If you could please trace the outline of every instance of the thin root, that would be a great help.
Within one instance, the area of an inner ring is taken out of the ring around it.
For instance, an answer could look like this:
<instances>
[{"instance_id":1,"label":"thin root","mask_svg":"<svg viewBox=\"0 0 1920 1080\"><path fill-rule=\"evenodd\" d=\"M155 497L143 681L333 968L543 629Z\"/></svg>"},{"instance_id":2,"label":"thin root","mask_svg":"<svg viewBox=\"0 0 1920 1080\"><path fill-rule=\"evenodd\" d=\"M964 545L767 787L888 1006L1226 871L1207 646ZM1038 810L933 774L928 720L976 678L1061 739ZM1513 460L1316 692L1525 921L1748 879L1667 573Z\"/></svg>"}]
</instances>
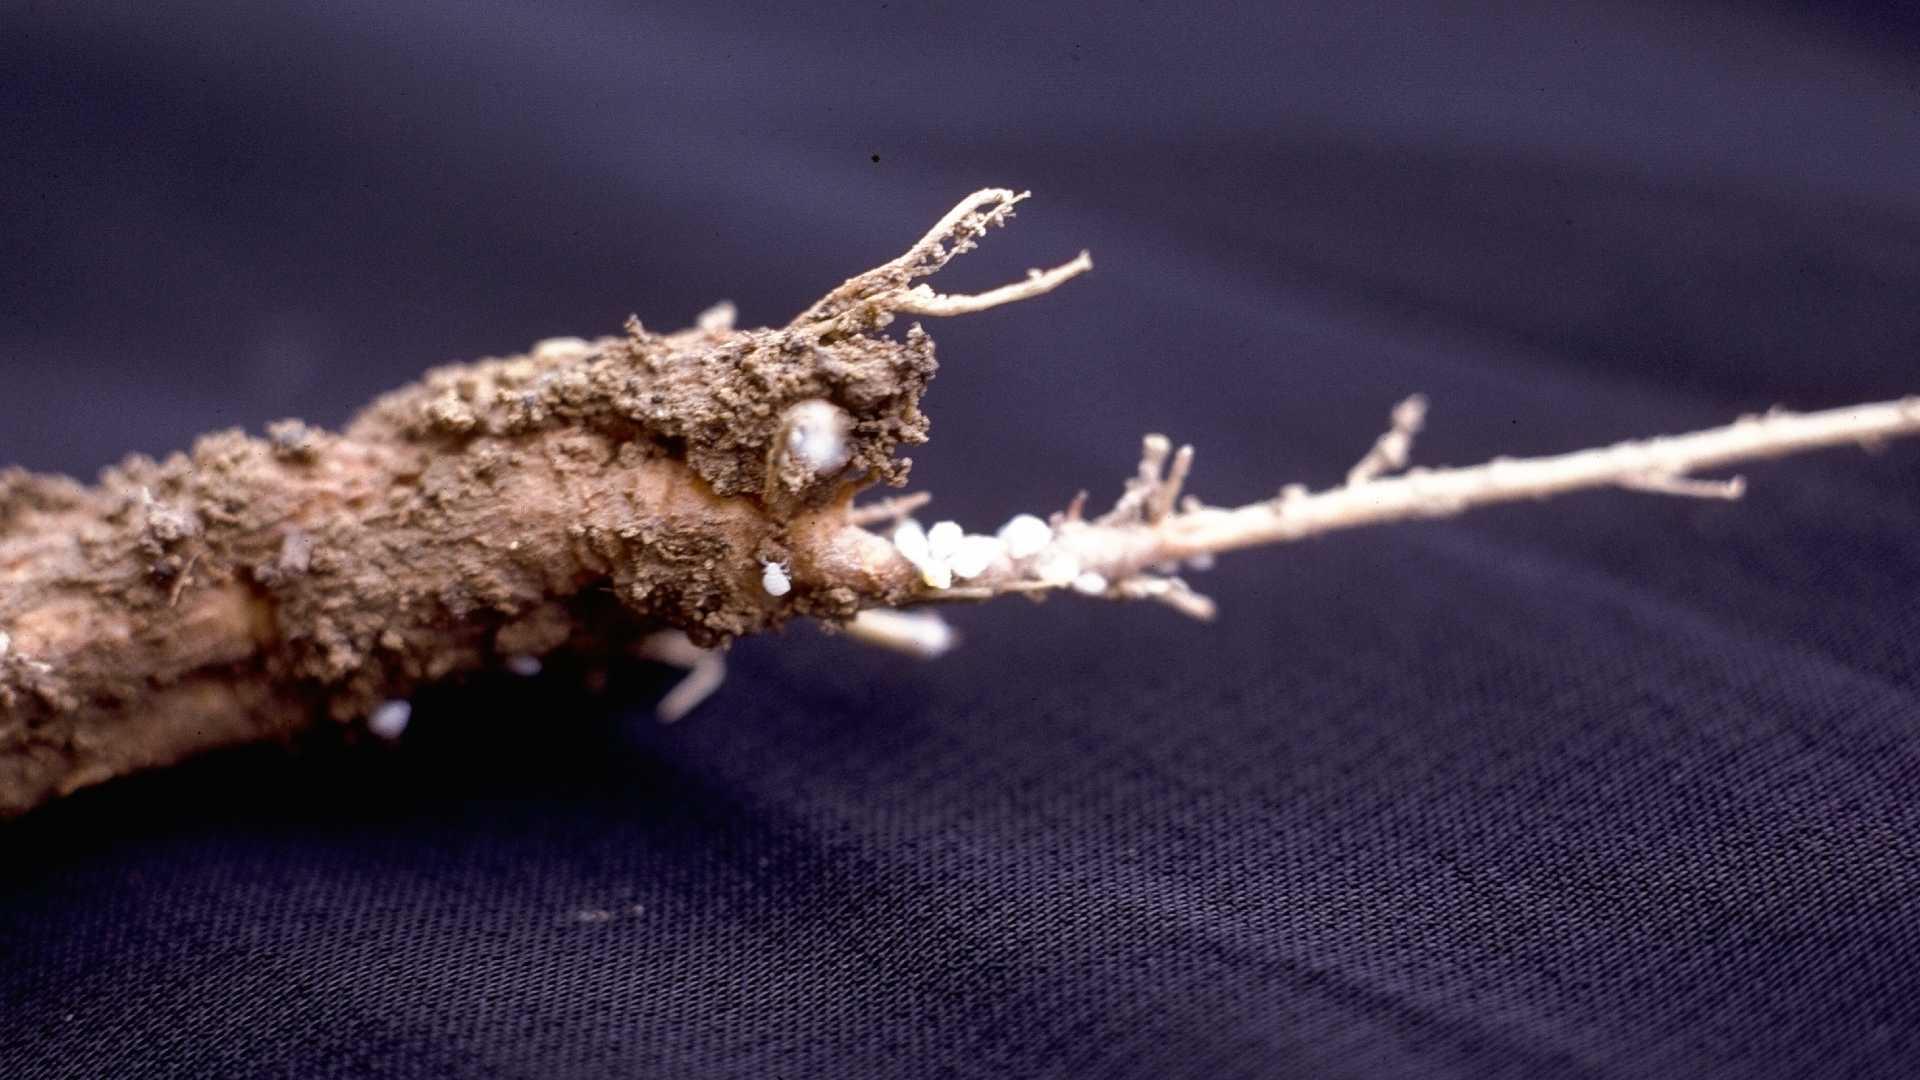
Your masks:
<instances>
[{"instance_id":1,"label":"thin root","mask_svg":"<svg viewBox=\"0 0 1920 1080\"><path fill-rule=\"evenodd\" d=\"M894 312L933 317L946 317L970 314L1043 295L1067 281L1092 268L1090 253L1083 251L1071 261L1047 270L1030 270L1025 280L1007 284L980 294L937 294L924 285L907 290L886 305Z\"/></svg>"},{"instance_id":2,"label":"thin root","mask_svg":"<svg viewBox=\"0 0 1920 1080\"><path fill-rule=\"evenodd\" d=\"M657 703L655 712L660 724L671 724L683 719L715 693L725 681L726 667L723 655L719 651L700 648L679 631L661 631L642 639L635 648L635 654L645 659L686 670L687 674Z\"/></svg>"},{"instance_id":3,"label":"thin root","mask_svg":"<svg viewBox=\"0 0 1920 1080\"><path fill-rule=\"evenodd\" d=\"M1733 501L1741 499L1747 490L1744 476L1736 476L1723 480L1698 479L1683 475L1649 474L1624 478L1620 482L1621 487L1637 491L1681 497Z\"/></svg>"},{"instance_id":4,"label":"thin root","mask_svg":"<svg viewBox=\"0 0 1920 1080\"><path fill-rule=\"evenodd\" d=\"M906 495L888 498L869 504L851 507L847 513L847 522L857 526L895 523L904 519L915 511L929 504L933 498L932 493L918 492Z\"/></svg>"},{"instance_id":5,"label":"thin root","mask_svg":"<svg viewBox=\"0 0 1920 1080\"><path fill-rule=\"evenodd\" d=\"M973 249L982 235L1013 217L1013 207L1030 194L1006 189L982 189L962 200L901 256L844 282L792 321L790 327L817 327L828 333L867 330L885 326L896 313L940 317L968 314L1042 295L1092 267L1090 255L1084 251L1071 261L1048 270L1030 270L1027 279L978 294L943 295L912 283L937 272L957 256Z\"/></svg>"},{"instance_id":6,"label":"thin root","mask_svg":"<svg viewBox=\"0 0 1920 1080\"><path fill-rule=\"evenodd\" d=\"M1380 476L1407 468L1414 439L1424 425L1428 403L1423 395L1415 394L1402 401L1392 412L1389 430L1381 435L1367 453L1348 473L1346 483L1349 487L1361 485Z\"/></svg>"},{"instance_id":7,"label":"thin root","mask_svg":"<svg viewBox=\"0 0 1920 1080\"><path fill-rule=\"evenodd\" d=\"M903 611L891 609L869 609L860 612L846 627L848 633L862 642L922 659L935 659L952 650L959 642L959 633L937 613L924 611Z\"/></svg>"}]
</instances>

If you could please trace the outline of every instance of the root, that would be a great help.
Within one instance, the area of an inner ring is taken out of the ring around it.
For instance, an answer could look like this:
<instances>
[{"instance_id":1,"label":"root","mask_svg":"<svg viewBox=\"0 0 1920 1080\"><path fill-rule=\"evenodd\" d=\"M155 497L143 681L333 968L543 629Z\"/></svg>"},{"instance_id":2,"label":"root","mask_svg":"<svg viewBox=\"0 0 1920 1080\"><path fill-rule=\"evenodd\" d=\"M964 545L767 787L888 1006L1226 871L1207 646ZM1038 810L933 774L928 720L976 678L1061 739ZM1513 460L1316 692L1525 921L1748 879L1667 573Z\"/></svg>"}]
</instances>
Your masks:
<instances>
[{"instance_id":1,"label":"root","mask_svg":"<svg viewBox=\"0 0 1920 1080\"><path fill-rule=\"evenodd\" d=\"M960 644L957 632L937 613L923 610L903 611L884 609L870 609L861 612L846 625L847 633L864 643L923 660L938 659Z\"/></svg>"},{"instance_id":2,"label":"root","mask_svg":"<svg viewBox=\"0 0 1920 1080\"><path fill-rule=\"evenodd\" d=\"M1083 251L1074 260L1047 270L1032 269L1025 280L1008 284L980 294L964 295L936 294L924 285L907 290L889 302L890 309L899 313L946 317L976 313L1007 304L1037 297L1051 291L1066 281L1092 268L1090 253Z\"/></svg>"},{"instance_id":3,"label":"root","mask_svg":"<svg viewBox=\"0 0 1920 1080\"><path fill-rule=\"evenodd\" d=\"M863 488L905 482L908 463L895 452L927 438L919 405L935 367L932 341L917 323L897 337L885 332L897 315L960 316L1043 295L1092 266L1087 255L979 295L940 295L921 283L1008 219L1025 194L991 188L966 198L900 257L846 281L783 328L738 329L732 304L715 305L691 329L663 336L630 319L623 337L547 339L521 355L444 367L377 400L338 435L284 420L263 438L220 432L163 461L129 457L93 485L0 469L0 816L20 813L65 792L219 747L286 738L323 722L384 738L402 737L417 687L494 667L529 673L556 651L608 656L634 649L690 670L659 706L664 721L686 716L720 684L726 643L804 617L846 626L855 639L929 658L957 641L942 619L912 606L1065 590L1103 599L1156 602L1198 619L1217 610L1181 576L1227 551L1598 487L1736 499L1745 485L1699 475L1745 461L1920 434L1920 398L1806 414L1778 412L1702 432L1547 457L1441 470L1407 469L1426 403L1411 397L1341 485L1318 492L1290 484L1276 498L1233 509L1207 506L1185 493L1195 452L1152 434L1112 510L1089 519L1083 492L1053 515L1018 514L992 533L914 520L925 494L855 504Z\"/></svg>"},{"instance_id":4,"label":"root","mask_svg":"<svg viewBox=\"0 0 1920 1080\"><path fill-rule=\"evenodd\" d=\"M973 249L988 230L1012 219L1014 206L1031 195L1004 189L984 189L969 196L945 215L915 244L898 258L849 280L793 320L792 328L826 325L836 331L883 328L896 313L943 317L969 314L1039 296L1092 268L1090 254L1084 251L1071 261L1048 270L1031 270L1027 279L975 295L943 295L913 281L935 274L954 258Z\"/></svg>"},{"instance_id":5,"label":"root","mask_svg":"<svg viewBox=\"0 0 1920 1080\"><path fill-rule=\"evenodd\" d=\"M720 689L726 678L725 658L719 650L698 647L680 631L661 631L642 639L633 650L638 657L683 669L687 674L656 703L655 715L662 724L672 724L682 720Z\"/></svg>"},{"instance_id":6,"label":"root","mask_svg":"<svg viewBox=\"0 0 1920 1080\"><path fill-rule=\"evenodd\" d=\"M995 536L961 536L960 543L988 545L983 567L956 574L955 586L941 588L942 572L917 543L897 546L901 581L918 580L914 601L979 600L1001 595L1066 590L1118 600L1154 599L1200 619L1211 618L1215 608L1174 573L1182 566L1238 549L1300 540L1362 526L1450 516L1483 505L1539 499L1586 489L1617 488L1695 498L1740 499L1746 491L1744 478L1700 479L1693 473L1832 446L1875 446L1888 439L1920 435L1920 398L1801 414L1779 410L1697 433L1619 443L1614 446L1534 459L1498 458L1480 466L1388 474L1407 465L1412 437L1425 419L1425 400L1415 395L1395 410L1392 425L1340 486L1313 493L1303 485L1288 485L1273 499L1232 509L1206 506L1189 497L1178 512L1168 512L1182 492L1193 456L1190 446L1173 453L1165 436L1146 436L1139 465L1111 511L1092 521L1081 520L1081 496L1045 525L1029 514L1017 516Z\"/></svg>"},{"instance_id":7,"label":"root","mask_svg":"<svg viewBox=\"0 0 1920 1080\"><path fill-rule=\"evenodd\" d=\"M1424 425L1428 403L1424 396L1416 394L1404 400L1392 413L1390 429L1380 436L1368 453L1349 471L1346 482L1349 487L1364 484L1382 475L1405 469L1409 464L1414 438Z\"/></svg>"}]
</instances>

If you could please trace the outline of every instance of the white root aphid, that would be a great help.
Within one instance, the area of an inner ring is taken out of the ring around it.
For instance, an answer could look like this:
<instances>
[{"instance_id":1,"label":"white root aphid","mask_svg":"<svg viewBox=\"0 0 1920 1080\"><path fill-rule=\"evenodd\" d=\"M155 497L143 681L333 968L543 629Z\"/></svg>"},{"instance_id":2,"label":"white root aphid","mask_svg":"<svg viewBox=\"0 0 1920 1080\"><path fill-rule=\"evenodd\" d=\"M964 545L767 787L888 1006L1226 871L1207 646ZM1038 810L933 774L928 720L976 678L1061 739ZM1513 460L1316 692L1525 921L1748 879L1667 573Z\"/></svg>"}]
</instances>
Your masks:
<instances>
[{"instance_id":1,"label":"white root aphid","mask_svg":"<svg viewBox=\"0 0 1920 1080\"><path fill-rule=\"evenodd\" d=\"M788 410L786 420L786 454L813 474L823 476L836 472L847 464L851 454L846 439L849 421L844 411L827 401L815 399L798 403Z\"/></svg>"},{"instance_id":2,"label":"white root aphid","mask_svg":"<svg viewBox=\"0 0 1920 1080\"><path fill-rule=\"evenodd\" d=\"M791 590L791 581L787 567L781 563L770 561L763 561L761 582L765 592L772 597L785 597Z\"/></svg>"},{"instance_id":3,"label":"white root aphid","mask_svg":"<svg viewBox=\"0 0 1920 1080\"><path fill-rule=\"evenodd\" d=\"M1055 549L1042 552L1036 559L1032 567L1034 576L1039 582L1056 587L1073 584L1083 574L1079 559L1069 552Z\"/></svg>"},{"instance_id":4,"label":"white root aphid","mask_svg":"<svg viewBox=\"0 0 1920 1080\"><path fill-rule=\"evenodd\" d=\"M895 528L892 541L902 557L918 569L925 584L936 589L946 589L951 587L953 580L952 570L946 562L935 557L930 536L916 520L908 519ZM946 543L946 535L942 530L942 543Z\"/></svg>"},{"instance_id":5,"label":"white root aphid","mask_svg":"<svg viewBox=\"0 0 1920 1080\"><path fill-rule=\"evenodd\" d=\"M369 731L379 738L390 741L399 739L410 724L412 707L409 701L394 699L385 702L373 710L366 722Z\"/></svg>"},{"instance_id":6,"label":"white root aphid","mask_svg":"<svg viewBox=\"0 0 1920 1080\"><path fill-rule=\"evenodd\" d=\"M924 563L930 559L930 548L928 538L924 529L917 521L906 519L897 525L892 535L894 545L904 558L917 565Z\"/></svg>"},{"instance_id":7,"label":"white root aphid","mask_svg":"<svg viewBox=\"0 0 1920 1080\"><path fill-rule=\"evenodd\" d=\"M696 325L702 331L709 334L723 334L733 329L738 315L736 306L730 300L721 300L703 311L697 316Z\"/></svg>"},{"instance_id":8,"label":"white root aphid","mask_svg":"<svg viewBox=\"0 0 1920 1080\"><path fill-rule=\"evenodd\" d=\"M545 338L535 343L530 350L531 357L536 360L546 362L557 362L586 356L594 349L589 341L575 336Z\"/></svg>"},{"instance_id":9,"label":"white root aphid","mask_svg":"<svg viewBox=\"0 0 1920 1080\"><path fill-rule=\"evenodd\" d=\"M968 535L962 538L949 563L955 577L962 580L970 580L983 574L992 567L1004 552L1004 546L997 538L980 535Z\"/></svg>"},{"instance_id":10,"label":"white root aphid","mask_svg":"<svg viewBox=\"0 0 1920 1080\"><path fill-rule=\"evenodd\" d=\"M1071 583L1074 590L1084 595L1097 596L1104 594L1109 586L1108 579L1102 574L1092 571L1084 571L1077 575Z\"/></svg>"},{"instance_id":11,"label":"white root aphid","mask_svg":"<svg viewBox=\"0 0 1920 1080\"><path fill-rule=\"evenodd\" d=\"M1045 521L1031 514L1019 514L1008 521L998 532L998 538L1005 547L1007 555L1014 560L1021 560L1038 554L1052 542L1053 530Z\"/></svg>"},{"instance_id":12,"label":"white root aphid","mask_svg":"<svg viewBox=\"0 0 1920 1080\"><path fill-rule=\"evenodd\" d=\"M949 563L957 552L964 538L964 532L957 523L949 520L936 523L927 531L928 551L930 557L934 562Z\"/></svg>"},{"instance_id":13,"label":"white root aphid","mask_svg":"<svg viewBox=\"0 0 1920 1080\"><path fill-rule=\"evenodd\" d=\"M925 530L916 522L908 518L895 528L893 539L896 549L921 572L922 580L932 588L949 589L955 580L970 580L988 572L1006 552L1006 546L998 538L975 534L969 535L954 521L942 521Z\"/></svg>"},{"instance_id":14,"label":"white root aphid","mask_svg":"<svg viewBox=\"0 0 1920 1080\"><path fill-rule=\"evenodd\" d=\"M939 589L951 588L955 580L970 580L988 572L1005 552L1005 545L994 537L967 534L955 521L941 521L926 530L911 518L897 525L892 537L896 550L921 573L922 580L931 587Z\"/></svg>"}]
</instances>

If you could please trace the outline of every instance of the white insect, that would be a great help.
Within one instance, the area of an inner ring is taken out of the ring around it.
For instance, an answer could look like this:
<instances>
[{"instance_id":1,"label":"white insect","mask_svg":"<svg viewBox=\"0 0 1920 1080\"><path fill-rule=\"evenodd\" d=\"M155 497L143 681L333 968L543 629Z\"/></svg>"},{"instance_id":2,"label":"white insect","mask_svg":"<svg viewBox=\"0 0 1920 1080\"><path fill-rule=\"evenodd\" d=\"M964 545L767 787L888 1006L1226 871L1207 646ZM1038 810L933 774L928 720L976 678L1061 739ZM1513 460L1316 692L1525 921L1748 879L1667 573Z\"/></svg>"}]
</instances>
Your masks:
<instances>
[{"instance_id":1,"label":"white insect","mask_svg":"<svg viewBox=\"0 0 1920 1080\"><path fill-rule=\"evenodd\" d=\"M1092 571L1084 571L1073 579L1072 586L1076 591L1085 595L1096 596L1104 594L1109 586L1108 579L1100 573Z\"/></svg>"},{"instance_id":2,"label":"white insect","mask_svg":"<svg viewBox=\"0 0 1920 1080\"><path fill-rule=\"evenodd\" d=\"M366 722L368 729L377 737L390 741L399 739L410 723L412 707L409 701L394 699L385 702L372 711Z\"/></svg>"},{"instance_id":3,"label":"white insect","mask_svg":"<svg viewBox=\"0 0 1920 1080\"><path fill-rule=\"evenodd\" d=\"M1080 560L1068 552L1055 549L1043 551L1036 559L1031 569L1038 580L1051 586L1065 586L1075 584L1082 575Z\"/></svg>"},{"instance_id":4,"label":"white insect","mask_svg":"<svg viewBox=\"0 0 1920 1080\"><path fill-rule=\"evenodd\" d=\"M791 581L787 567L777 562L766 561L762 562L762 574L761 583L766 593L774 597L783 597L791 591Z\"/></svg>"},{"instance_id":5,"label":"white insect","mask_svg":"<svg viewBox=\"0 0 1920 1080\"><path fill-rule=\"evenodd\" d=\"M848 419L844 411L826 401L816 399L795 404L787 413L787 454L818 476L830 474L845 466L851 455L846 442Z\"/></svg>"},{"instance_id":6,"label":"white insect","mask_svg":"<svg viewBox=\"0 0 1920 1080\"><path fill-rule=\"evenodd\" d=\"M930 557L930 545L926 532L918 522L907 518L896 526L892 535L893 544L906 559L917 564L927 561Z\"/></svg>"},{"instance_id":7,"label":"white insect","mask_svg":"<svg viewBox=\"0 0 1920 1080\"><path fill-rule=\"evenodd\" d=\"M892 538L895 546L902 556L920 570L922 579L930 587L943 590L952 586L953 571L946 562L935 557L931 537L916 520L908 519L896 527ZM942 530L942 545L948 542L946 532Z\"/></svg>"},{"instance_id":8,"label":"white insect","mask_svg":"<svg viewBox=\"0 0 1920 1080\"><path fill-rule=\"evenodd\" d=\"M955 577L964 580L971 580L986 572L999 559L1005 547L997 538L981 535L967 535L961 541L949 563Z\"/></svg>"},{"instance_id":9,"label":"white insect","mask_svg":"<svg viewBox=\"0 0 1920 1080\"><path fill-rule=\"evenodd\" d=\"M964 532L956 522L948 520L936 523L927 531L928 553L932 560L941 563L950 563L964 539Z\"/></svg>"},{"instance_id":10,"label":"white insect","mask_svg":"<svg viewBox=\"0 0 1920 1080\"><path fill-rule=\"evenodd\" d=\"M583 357L592 351L592 344L579 337L566 336L543 339L535 343L531 350L531 355L534 359L544 361L561 361Z\"/></svg>"},{"instance_id":11,"label":"white insect","mask_svg":"<svg viewBox=\"0 0 1920 1080\"><path fill-rule=\"evenodd\" d=\"M1046 522L1031 514L1020 514L1009 520L998 532L998 537L1004 546L1009 557L1015 560L1028 558L1041 552L1053 541L1053 531Z\"/></svg>"},{"instance_id":12,"label":"white insect","mask_svg":"<svg viewBox=\"0 0 1920 1080\"><path fill-rule=\"evenodd\" d=\"M718 334L730 331L734 328L738 314L736 306L730 300L721 300L699 314L695 323L701 331L711 334Z\"/></svg>"}]
</instances>

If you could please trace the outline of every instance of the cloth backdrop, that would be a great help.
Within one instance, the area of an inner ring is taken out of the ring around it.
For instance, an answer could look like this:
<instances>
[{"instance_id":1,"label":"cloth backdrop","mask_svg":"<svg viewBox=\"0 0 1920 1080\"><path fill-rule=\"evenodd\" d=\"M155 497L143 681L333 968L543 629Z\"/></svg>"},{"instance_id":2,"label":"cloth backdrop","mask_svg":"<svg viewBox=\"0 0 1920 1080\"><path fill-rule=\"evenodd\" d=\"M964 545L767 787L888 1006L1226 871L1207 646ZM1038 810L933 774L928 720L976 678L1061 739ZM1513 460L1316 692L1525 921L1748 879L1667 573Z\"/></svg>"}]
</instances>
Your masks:
<instances>
[{"instance_id":1,"label":"cloth backdrop","mask_svg":"<svg viewBox=\"0 0 1920 1080\"><path fill-rule=\"evenodd\" d=\"M1920 444L1763 464L1737 505L1602 492L1228 557L1197 582L1222 602L1217 623L1073 598L957 612L966 647L938 663L911 662L805 628L736 647L726 687L679 727L649 718L669 671L636 665L593 694L575 672L491 677L425 694L396 749L236 752L80 795L0 829L0 1071L10 1077L1899 1077L1920 1068ZM932 326L943 359L913 480L972 528L1117 490L1147 430L1198 444L1194 491L1219 504L1339 479L1410 391L1434 404L1419 461L1458 465L1712 425L1771 406L1828 407L1920 392L1920 17L1859 3L1390 5L1364 2L758 5L185 0L170 4L0 3L0 461L88 475L124 452L177 450L200 431L297 415L325 425L436 361L513 352L546 335L615 333L629 311L666 330L727 297L747 324L781 323L844 277L895 255L965 192L994 184L1034 189L1017 222L938 279L945 290L979 289L1091 248L1097 271L1040 301Z\"/></svg>"}]
</instances>

